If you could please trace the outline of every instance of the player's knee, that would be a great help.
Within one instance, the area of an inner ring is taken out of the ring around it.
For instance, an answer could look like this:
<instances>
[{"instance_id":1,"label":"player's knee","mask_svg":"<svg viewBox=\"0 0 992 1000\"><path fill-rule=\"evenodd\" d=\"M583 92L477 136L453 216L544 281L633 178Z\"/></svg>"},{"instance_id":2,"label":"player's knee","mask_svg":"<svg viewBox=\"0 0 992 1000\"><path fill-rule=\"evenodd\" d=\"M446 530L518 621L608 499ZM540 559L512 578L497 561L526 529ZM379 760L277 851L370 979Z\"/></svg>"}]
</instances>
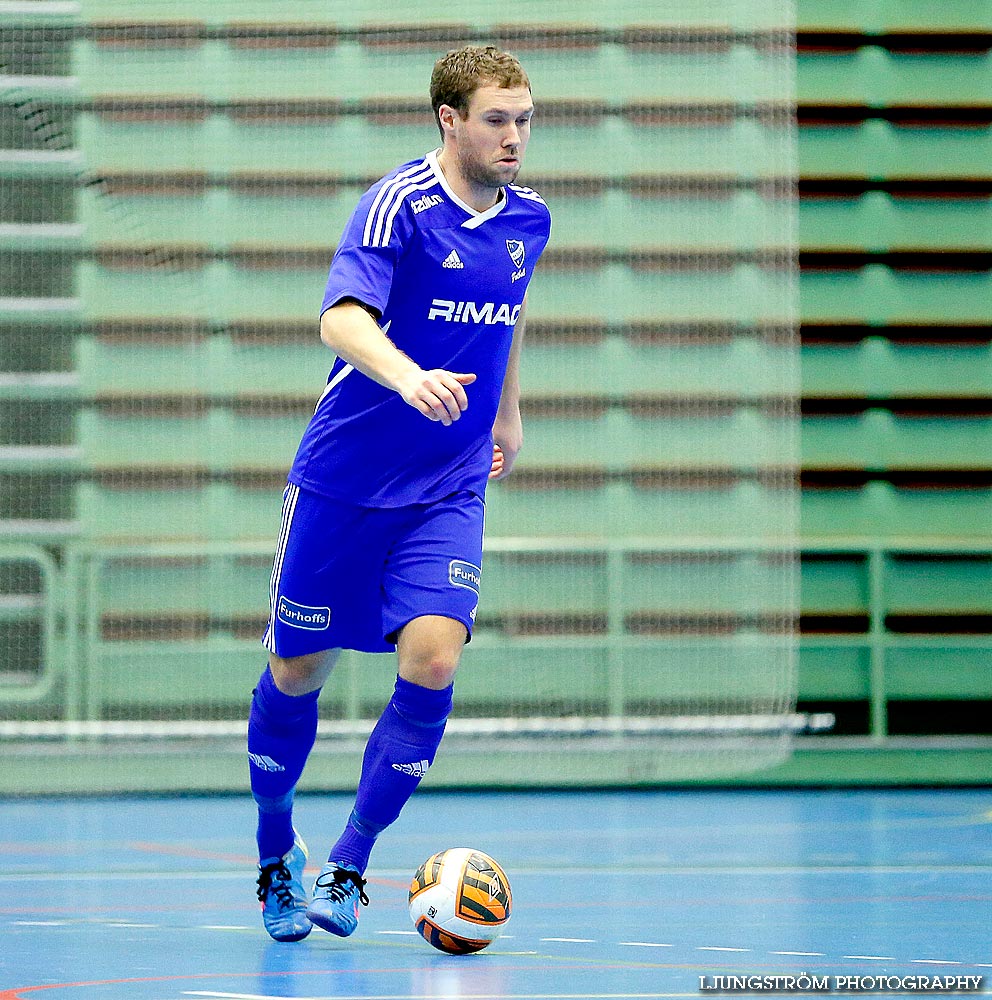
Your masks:
<instances>
[{"instance_id":1,"label":"player's knee","mask_svg":"<svg viewBox=\"0 0 992 1000\"><path fill-rule=\"evenodd\" d=\"M440 653L422 658L414 658L402 664L399 673L403 679L420 686L434 690L441 690L447 687L452 683L458 667L459 656Z\"/></svg>"},{"instance_id":2,"label":"player's knee","mask_svg":"<svg viewBox=\"0 0 992 1000\"><path fill-rule=\"evenodd\" d=\"M340 650L334 649L296 657L283 658L274 654L270 654L269 667L277 687L282 693L293 696L307 694L322 687L326 681L337 660Z\"/></svg>"},{"instance_id":3,"label":"player's knee","mask_svg":"<svg viewBox=\"0 0 992 1000\"><path fill-rule=\"evenodd\" d=\"M452 683L459 664L467 633L464 625L456 620L441 616L425 616L413 620L400 631L398 642L399 676L412 683L436 690L442 690Z\"/></svg>"}]
</instances>

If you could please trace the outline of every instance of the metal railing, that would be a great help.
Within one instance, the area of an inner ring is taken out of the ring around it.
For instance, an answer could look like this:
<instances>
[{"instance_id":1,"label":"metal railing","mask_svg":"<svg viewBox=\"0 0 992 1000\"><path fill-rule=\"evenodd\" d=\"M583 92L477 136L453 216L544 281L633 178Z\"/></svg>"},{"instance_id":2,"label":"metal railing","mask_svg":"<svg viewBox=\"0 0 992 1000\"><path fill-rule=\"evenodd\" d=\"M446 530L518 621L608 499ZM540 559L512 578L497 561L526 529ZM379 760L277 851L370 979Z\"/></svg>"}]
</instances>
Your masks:
<instances>
[{"instance_id":1,"label":"metal railing","mask_svg":"<svg viewBox=\"0 0 992 1000\"><path fill-rule=\"evenodd\" d=\"M101 580L108 565L123 559L164 560L222 557L252 557L263 560L271 554L271 545L263 542L212 541L101 545L96 543L73 543L65 547L62 565L41 545L0 545L0 562L23 563L36 567L40 584L36 594L7 596L7 616L33 617L38 623L37 669L10 682L0 673L0 705L51 703L46 717L71 724L100 722L104 715L103 661L108 645L102 634ZM609 681L609 716L621 716L625 706L623 651L652 642L671 642L680 640L632 635L626 631L621 597L625 559L632 553L795 553L786 540L762 539L715 540L708 538L636 538L608 539L516 538L505 537L487 540L488 553L540 555L596 554L605 558L607 587L606 628L601 634L575 636L499 638L509 648L596 648L606 651ZM867 681L871 739L882 744L888 737L888 701L887 654L897 648L937 648L948 645L992 652L992 637L985 635L926 635L899 635L886 630L886 560L893 555L992 556L992 540L985 538L891 538L883 542L855 536L802 540L802 553L856 553L867 559L868 633L855 635L820 635L802 640L803 647L867 648L868 666ZM240 649L256 648L251 639L231 640ZM483 648L498 641L481 635L477 644ZM6 722L2 732L13 731L17 722Z\"/></svg>"}]
</instances>

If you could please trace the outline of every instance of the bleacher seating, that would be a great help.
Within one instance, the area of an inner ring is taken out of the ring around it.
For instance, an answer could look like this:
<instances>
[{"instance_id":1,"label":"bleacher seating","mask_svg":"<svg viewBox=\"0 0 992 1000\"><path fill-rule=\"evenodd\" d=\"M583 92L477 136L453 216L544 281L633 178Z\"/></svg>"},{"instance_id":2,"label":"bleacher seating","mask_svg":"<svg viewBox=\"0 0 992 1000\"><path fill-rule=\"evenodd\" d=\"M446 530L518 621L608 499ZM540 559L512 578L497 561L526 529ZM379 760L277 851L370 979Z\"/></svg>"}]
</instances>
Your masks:
<instances>
[{"instance_id":1,"label":"bleacher seating","mask_svg":"<svg viewBox=\"0 0 992 1000\"><path fill-rule=\"evenodd\" d=\"M176 556L102 563L87 637L107 656L88 696L96 713L136 655L146 668L128 689L136 705L198 695L223 705L243 695L241 680L208 691L189 642L243 664L266 607L265 543L273 541L283 475L331 360L316 338L315 307L334 245L358 194L383 171L436 142L421 90L438 48L491 36L526 52L539 102L526 178L554 204L555 238L533 287L523 374L527 442L516 474L490 496L489 537L624 538L620 608L607 609L607 549L558 554L556 567L494 548L479 634L578 640L618 631L630 640L695 629L708 641L734 627L759 632L783 608L780 594L720 592L712 561L677 563L636 541L683 525L711 541L780 537L773 499L793 485L778 468L791 449L794 408L782 395L796 339L788 313L790 237L779 200L792 181L759 168L784 131L768 44L782 35L775 24L711 24L702 12L692 30L644 24L644 5L607 4L588 24L562 20L562 4L531 0L520 24L446 18L403 3L320 24L314 8L257 18L231 2L187 9L187 17L159 22L105 0L81 23L45 24L49 47L23 46L23 64L4 73L44 77L25 89L34 105L6 105L0 155L0 325L11 334L0 351L0 528L51 547L176 543ZM961 0L910 13L904 3L802 2L798 40L802 389L802 699L818 703L869 703L873 631L883 635L890 698L988 698L980 657L989 653L988 551L968 549L992 524L992 87L992 25ZM260 549L242 557L182 554L182 544L250 540ZM597 704L607 683L599 649L579 652L592 678L577 697ZM525 646L508 688L524 700L540 648ZM644 647L657 676L639 695L651 699L676 668ZM180 670L185 686L168 693L155 679L154 665ZM570 693L550 683L532 698L561 705ZM871 592L869 565L882 573L884 594ZM938 659L940 679L924 680Z\"/></svg>"}]
</instances>

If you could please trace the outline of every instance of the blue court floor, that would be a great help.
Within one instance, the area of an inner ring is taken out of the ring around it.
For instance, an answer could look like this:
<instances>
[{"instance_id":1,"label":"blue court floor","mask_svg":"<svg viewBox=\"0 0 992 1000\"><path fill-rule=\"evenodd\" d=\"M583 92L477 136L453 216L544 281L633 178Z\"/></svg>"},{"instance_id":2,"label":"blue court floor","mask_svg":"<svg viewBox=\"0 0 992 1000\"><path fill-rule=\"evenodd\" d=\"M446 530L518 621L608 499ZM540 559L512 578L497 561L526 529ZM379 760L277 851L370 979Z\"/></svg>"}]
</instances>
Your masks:
<instances>
[{"instance_id":1,"label":"blue court floor","mask_svg":"<svg viewBox=\"0 0 992 1000\"><path fill-rule=\"evenodd\" d=\"M707 791L470 794L421 792L381 840L370 868L372 901L354 938L341 940L317 931L300 944L274 944L262 931L254 895L253 808L248 797L46 800L14 799L0 804L0 1000L341 998L387 1000L413 998L646 998L701 995L700 976L772 975L940 977L984 975L983 992L992 984L992 793L979 790ZM406 910L406 888L417 865L437 849L472 846L497 857L512 881L514 912L505 934L484 953L458 958L435 952L413 932ZM298 801L297 822L318 865L350 809L350 796L305 796Z\"/></svg>"}]
</instances>

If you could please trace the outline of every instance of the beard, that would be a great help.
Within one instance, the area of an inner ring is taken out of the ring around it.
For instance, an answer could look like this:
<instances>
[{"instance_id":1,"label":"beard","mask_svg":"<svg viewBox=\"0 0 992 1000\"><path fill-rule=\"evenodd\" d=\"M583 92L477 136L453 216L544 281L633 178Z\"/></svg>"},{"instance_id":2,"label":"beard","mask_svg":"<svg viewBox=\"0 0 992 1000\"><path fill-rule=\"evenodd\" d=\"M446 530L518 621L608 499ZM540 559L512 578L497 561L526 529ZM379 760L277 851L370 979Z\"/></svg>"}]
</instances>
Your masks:
<instances>
[{"instance_id":1,"label":"beard","mask_svg":"<svg viewBox=\"0 0 992 1000\"><path fill-rule=\"evenodd\" d=\"M516 180L520 167L519 163L513 168L497 163L483 163L467 157L459 157L459 164L461 172L464 178L471 183L483 187L497 189Z\"/></svg>"}]
</instances>

